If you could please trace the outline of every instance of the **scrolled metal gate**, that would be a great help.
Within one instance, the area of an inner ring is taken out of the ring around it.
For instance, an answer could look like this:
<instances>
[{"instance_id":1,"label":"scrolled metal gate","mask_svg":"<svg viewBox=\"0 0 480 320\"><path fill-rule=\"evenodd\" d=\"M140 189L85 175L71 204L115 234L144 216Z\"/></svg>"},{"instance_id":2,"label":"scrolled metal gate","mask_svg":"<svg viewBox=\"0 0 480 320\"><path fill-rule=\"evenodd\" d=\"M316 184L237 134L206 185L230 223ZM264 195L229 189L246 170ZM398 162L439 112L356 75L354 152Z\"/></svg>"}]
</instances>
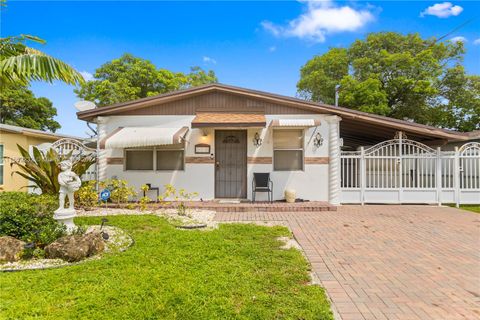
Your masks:
<instances>
[{"instance_id":1,"label":"scrolled metal gate","mask_svg":"<svg viewBox=\"0 0 480 320\"><path fill-rule=\"evenodd\" d=\"M469 143L454 151L443 151L439 148L434 149L415 141L403 138L401 133L394 139L385 141L366 149L362 148L358 151L345 151L341 153L341 203L469 203L473 204L480 203L480 143Z\"/></svg>"}]
</instances>

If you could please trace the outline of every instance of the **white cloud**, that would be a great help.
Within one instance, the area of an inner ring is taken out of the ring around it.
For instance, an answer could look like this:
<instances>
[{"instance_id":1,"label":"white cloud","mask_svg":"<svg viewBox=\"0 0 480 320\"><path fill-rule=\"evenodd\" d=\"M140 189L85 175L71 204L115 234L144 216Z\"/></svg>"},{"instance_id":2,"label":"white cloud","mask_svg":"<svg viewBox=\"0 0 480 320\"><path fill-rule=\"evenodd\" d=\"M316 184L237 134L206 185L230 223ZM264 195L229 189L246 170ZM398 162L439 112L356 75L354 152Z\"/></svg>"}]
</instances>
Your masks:
<instances>
[{"instance_id":1,"label":"white cloud","mask_svg":"<svg viewBox=\"0 0 480 320\"><path fill-rule=\"evenodd\" d=\"M461 36L457 36L450 39L451 42L461 42L466 43L467 41L467 39L465 37Z\"/></svg>"},{"instance_id":2,"label":"white cloud","mask_svg":"<svg viewBox=\"0 0 480 320\"><path fill-rule=\"evenodd\" d=\"M327 35L335 33L356 31L368 23L374 20L374 16L369 10L358 10L348 6L337 6L331 1L314 1L310 0L304 2L307 6L305 13L292 20L285 26L276 25L269 21L263 21L261 24L264 29L275 36L296 37L303 39L307 39L316 42L324 42Z\"/></svg>"},{"instance_id":3,"label":"white cloud","mask_svg":"<svg viewBox=\"0 0 480 320\"><path fill-rule=\"evenodd\" d=\"M207 56L203 56L203 61L204 63L208 63L217 64L217 61L216 60L212 58Z\"/></svg>"},{"instance_id":4,"label":"white cloud","mask_svg":"<svg viewBox=\"0 0 480 320\"><path fill-rule=\"evenodd\" d=\"M474 45L480 45L480 38L479 38L475 40L473 42Z\"/></svg>"},{"instance_id":5,"label":"white cloud","mask_svg":"<svg viewBox=\"0 0 480 320\"><path fill-rule=\"evenodd\" d=\"M281 27L279 27L275 26L272 22L268 21L264 21L262 22L261 23L262 27L266 30L270 32L275 36L279 36L281 33Z\"/></svg>"},{"instance_id":6,"label":"white cloud","mask_svg":"<svg viewBox=\"0 0 480 320\"><path fill-rule=\"evenodd\" d=\"M93 75L87 71L83 71L79 72L83 77L85 81L89 81L94 79Z\"/></svg>"},{"instance_id":7,"label":"white cloud","mask_svg":"<svg viewBox=\"0 0 480 320\"><path fill-rule=\"evenodd\" d=\"M447 18L451 16L458 16L463 10L462 6L454 5L450 2L445 2L441 3L438 3L431 6L427 8L422 12L420 14L421 18L427 15L430 15L435 16L439 18Z\"/></svg>"},{"instance_id":8,"label":"white cloud","mask_svg":"<svg viewBox=\"0 0 480 320\"><path fill-rule=\"evenodd\" d=\"M268 50L270 51L268 52L275 52L277 50L276 46L272 46L271 47L270 46Z\"/></svg>"}]
</instances>

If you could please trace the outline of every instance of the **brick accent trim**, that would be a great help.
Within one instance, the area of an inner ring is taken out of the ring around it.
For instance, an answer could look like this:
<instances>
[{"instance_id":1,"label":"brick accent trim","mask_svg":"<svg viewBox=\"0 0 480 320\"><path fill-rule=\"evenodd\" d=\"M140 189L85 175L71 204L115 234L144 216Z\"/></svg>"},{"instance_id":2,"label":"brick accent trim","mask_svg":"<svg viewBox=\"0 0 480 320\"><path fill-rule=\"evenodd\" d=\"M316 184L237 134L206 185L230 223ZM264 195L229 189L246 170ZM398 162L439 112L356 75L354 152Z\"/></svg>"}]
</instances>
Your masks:
<instances>
[{"instance_id":1,"label":"brick accent trim","mask_svg":"<svg viewBox=\"0 0 480 320\"><path fill-rule=\"evenodd\" d=\"M209 157L185 157L185 163L203 164L214 164L214 159L212 159Z\"/></svg>"},{"instance_id":2,"label":"brick accent trim","mask_svg":"<svg viewBox=\"0 0 480 320\"><path fill-rule=\"evenodd\" d=\"M110 157L112 158L107 158L107 164L112 165L123 165L124 159L125 158L119 157Z\"/></svg>"},{"instance_id":3,"label":"brick accent trim","mask_svg":"<svg viewBox=\"0 0 480 320\"><path fill-rule=\"evenodd\" d=\"M315 164L329 164L329 157L305 157L305 164L310 164L308 165Z\"/></svg>"},{"instance_id":4,"label":"brick accent trim","mask_svg":"<svg viewBox=\"0 0 480 320\"><path fill-rule=\"evenodd\" d=\"M273 161L272 157L248 157L247 159L247 163L250 164L272 164L273 162Z\"/></svg>"}]
</instances>

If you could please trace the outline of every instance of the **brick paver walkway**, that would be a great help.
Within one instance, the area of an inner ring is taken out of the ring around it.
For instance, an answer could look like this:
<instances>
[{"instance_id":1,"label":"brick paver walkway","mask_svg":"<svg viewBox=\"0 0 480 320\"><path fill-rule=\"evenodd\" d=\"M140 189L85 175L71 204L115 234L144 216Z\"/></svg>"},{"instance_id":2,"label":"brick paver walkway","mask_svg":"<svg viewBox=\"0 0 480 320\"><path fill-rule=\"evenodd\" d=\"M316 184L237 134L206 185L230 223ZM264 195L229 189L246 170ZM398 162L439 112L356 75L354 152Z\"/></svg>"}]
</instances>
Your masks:
<instances>
[{"instance_id":1,"label":"brick paver walkway","mask_svg":"<svg viewBox=\"0 0 480 320\"><path fill-rule=\"evenodd\" d=\"M337 212L217 213L216 219L220 221L285 221L304 250L322 284L326 289L339 319L480 319L480 215L451 208L423 206L345 206L339 207Z\"/></svg>"}]
</instances>

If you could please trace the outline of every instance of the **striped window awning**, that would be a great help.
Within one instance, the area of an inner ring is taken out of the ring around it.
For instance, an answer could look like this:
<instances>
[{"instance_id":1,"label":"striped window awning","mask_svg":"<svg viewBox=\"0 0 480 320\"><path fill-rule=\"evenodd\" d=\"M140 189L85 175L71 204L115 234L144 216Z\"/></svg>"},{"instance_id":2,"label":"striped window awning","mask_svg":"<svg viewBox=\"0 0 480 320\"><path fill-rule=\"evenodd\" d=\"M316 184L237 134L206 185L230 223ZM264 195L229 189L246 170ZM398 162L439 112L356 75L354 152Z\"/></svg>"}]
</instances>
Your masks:
<instances>
[{"instance_id":1,"label":"striped window awning","mask_svg":"<svg viewBox=\"0 0 480 320\"><path fill-rule=\"evenodd\" d=\"M276 119L272 120L271 125L273 127L310 127L319 126L320 124L320 120L314 119Z\"/></svg>"},{"instance_id":2,"label":"striped window awning","mask_svg":"<svg viewBox=\"0 0 480 320\"><path fill-rule=\"evenodd\" d=\"M100 143L102 145L107 149L141 147L145 147L176 144L181 143L189 129L188 127L177 127L173 128L155 127L125 127L120 128L111 135L106 137L105 140Z\"/></svg>"}]
</instances>

